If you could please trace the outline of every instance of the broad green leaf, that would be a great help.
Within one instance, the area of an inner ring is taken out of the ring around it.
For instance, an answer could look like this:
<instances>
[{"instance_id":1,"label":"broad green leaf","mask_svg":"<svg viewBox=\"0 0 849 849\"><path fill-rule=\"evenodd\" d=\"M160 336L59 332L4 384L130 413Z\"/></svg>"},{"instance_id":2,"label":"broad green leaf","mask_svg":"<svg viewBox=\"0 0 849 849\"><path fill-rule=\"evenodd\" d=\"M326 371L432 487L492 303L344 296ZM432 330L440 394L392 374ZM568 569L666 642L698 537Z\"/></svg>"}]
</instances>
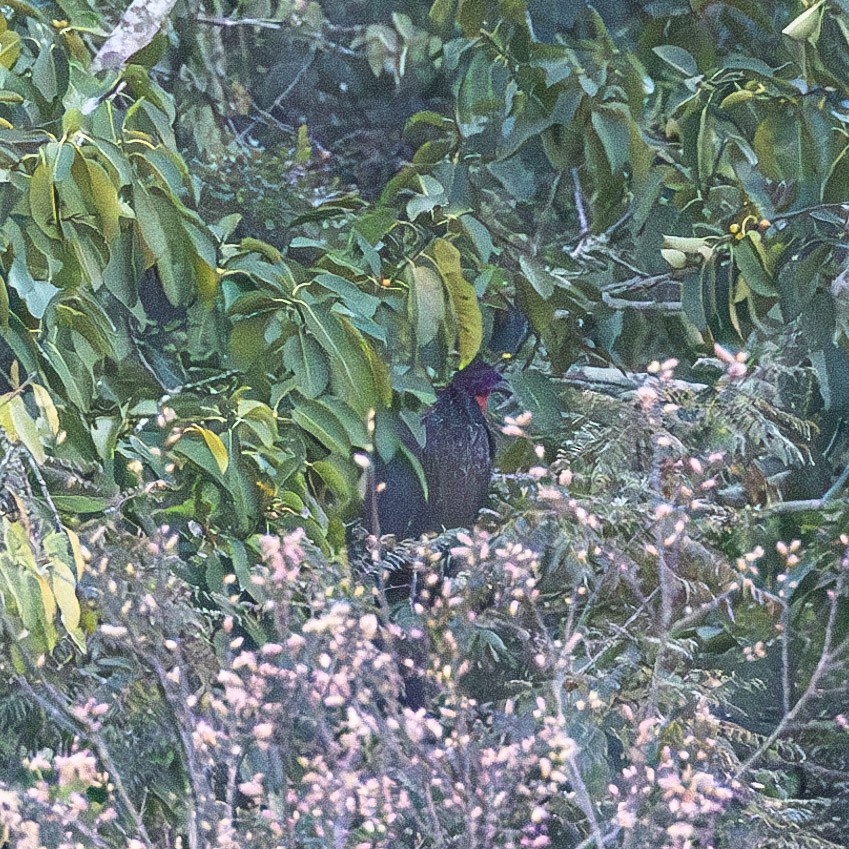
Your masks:
<instances>
[{"instance_id":1,"label":"broad green leaf","mask_svg":"<svg viewBox=\"0 0 849 849\"><path fill-rule=\"evenodd\" d=\"M674 269L679 269L684 268L687 264L687 255L682 251L677 249L663 248L660 252L665 261Z\"/></svg>"},{"instance_id":2,"label":"broad green leaf","mask_svg":"<svg viewBox=\"0 0 849 849\"><path fill-rule=\"evenodd\" d=\"M562 429L564 406L558 392L557 387L549 377L537 371L525 371L511 375L509 379L510 386L516 397L520 409L528 411L532 414L532 427L534 432L549 438Z\"/></svg>"},{"instance_id":3,"label":"broad green leaf","mask_svg":"<svg viewBox=\"0 0 849 849\"><path fill-rule=\"evenodd\" d=\"M541 262L535 258L520 254L519 259L519 263L522 271L526 278L534 289L542 298L546 300L550 298L554 292L555 284L554 278L549 274Z\"/></svg>"},{"instance_id":4,"label":"broad green leaf","mask_svg":"<svg viewBox=\"0 0 849 849\"><path fill-rule=\"evenodd\" d=\"M261 503L256 483L256 470L253 464L245 460L241 453L240 441L234 431L228 431L226 435L228 442L228 450L230 461L226 472L225 483L229 499L235 508L235 517L227 516L228 524L233 527L238 535L245 536L253 530L260 517Z\"/></svg>"},{"instance_id":5,"label":"broad green leaf","mask_svg":"<svg viewBox=\"0 0 849 849\"><path fill-rule=\"evenodd\" d=\"M424 347L435 339L445 319L445 307L444 290L442 278L433 268L422 265L413 265L410 270L412 296L411 301L416 329L416 338L419 346Z\"/></svg>"},{"instance_id":6,"label":"broad green leaf","mask_svg":"<svg viewBox=\"0 0 849 849\"><path fill-rule=\"evenodd\" d=\"M344 504L351 500L354 495L354 490L349 479L344 473L339 464L330 460L321 460L312 464L312 468L320 477L324 483L331 491L339 503Z\"/></svg>"},{"instance_id":7,"label":"broad green leaf","mask_svg":"<svg viewBox=\"0 0 849 849\"><path fill-rule=\"evenodd\" d=\"M819 1L801 13L782 30L782 34L787 36L796 41L805 41L816 42L819 36L822 23L824 0Z\"/></svg>"},{"instance_id":8,"label":"broad green leaf","mask_svg":"<svg viewBox=\"0 0 849 849\"><path fill-rule=\"evenodd\" d=\"M537 179L538 175L525 160L520 152L506 160L496 160L490 163L486 167L512 197L519 202L526 203L533 201L538 189Z\"/></svg>"},{"instance_id":9,"label":"broad green leaf","mask_svg":"<svg viewBox=\"0 0 849 849\"><path fill-rule=\"evenodd\" d=\"M25 302L29 312L34 318L42 319L49 304L61 290L46 280L40 280L34 279L26 263L26 257L16 255L8 274L7 282Z\"/></svg>"},{"instance_id":10,"label":"broad green leaf","mask_svg":"<svg viewBox=\"0 0 849 849\"><path fill-rule=\"evenodd\" d=\"M4 329L8 329L9 325L10 308L9 295L5 280L0 275L0 328Z\"/></svg>"},{"instance_id":11,"label":"broad green leaf","mask_svg":"<svg viewBox=\"0 0 849 849\"><path fill-rule=\"evenodd\" d=\"M307 329L330 359L331 371L331 384L338 395L364 413L375 404L375 393L372 372L367 354L368 344L359 332L350 323L321 304L313 304L303 300L299 304Z\"/></svg>"},{"instance_id":12,"label":"broad green leaf","mask_svg":"<svg viewBox=\"0 0 849 849\"><path fill-rule=\"evenodd\" d=\"M471 215L467 214L460 216L458 220L462 226L466 234L472 243L482 263L488 262L493 253L498 253L495 248L489 230L478 219Z\"/></svg>"},{"instance_id":13,"label":"broad green leaf","mask_svg":"<svg viewBox=\"0 0 849 849\"><path fill-rule=\"evenodd\" d=\"M55 192L50 167L42 158L37 164L30 179L29 192L29 204L32 217L37 226L39 226L46 235L52 238L58 238L60 234L59 225L58 199Z\"/></svg>"},{"instance_id":14,"label":"broad green leaf","mask_svg":"<svg viewBox=\"0 0 849 849\"><path fill-rule=\"evenodd\" d=\"M296 424L319 441L323 445L335 453L346 456L351 446L351 442L345 427L339 420L335 413L324 403L308 399L298 400L292 412L292 417Z\"/></svg>"},{"instance_id":15,"label":"broad green leaf","mask_svg":"<svg viewBox=\"0 0 849 849\"><path fill-rule=\"evenodd\" d=\"M822 203L844 203L847 197L847 186L849 186L849 145L845 145L836 158L831 167L822 188Z\"/></svg>"},{"instance_id":16,"label":"broad green leaf","mask_svg":"<svg viewBox=\"0 0 849 849\"><path fill-rule=\"evenodd\" d=\"M317 398L324 392L328 385L330 377L330 372L326 355L316 339L299 330L299 332L289 338L283 346L283 360L285 367L294 374L298 383L298 389L309 398Z\"/></svg>"},{"instance_id":17,"label":"broad green leaf","mask_svg":"<svg viewBox=\"0 0 849 849\"><path fill-rule=\"evenodd\" d=\"M39 52L32 69L32 80L41 95L46 101L51 102L59 95L59 76L54 58L56 52L48 46L44 46Z\"/></svg>"},{"instance_id":18,"label":"broad green leaf","mask_svg":"<svg viewBox=\"0 0 849 849\"><path fill-rule=\"evenodd\" d=\"M94 207L99 217L103 235L107 243L111 243L120 236L119 220L121 213L121 205L116 187L108 175L105 169L91 159L87 159L84 164L87 170Z\"/></svg>"},{"instance_id":19,"label":"broad green leaf","mask_svg":"<svg viewBox=\"0 0 849 849\"><path fill-rule=\"evenodd\" d=\"M100 458L106 461L113 460L116 445L122 421L119 416L97 416L91 425L91 436Z\"/></svg>"},{"instance_id":20,"label":"broad green leaf","mask_svg":"<svg viewBox=\"0 0 849 849\"><path fill-rule=\"evenodd\" d=\"M732 252L736 264L741 274L752 291L761 296L773 297L777 294L772 276L765 266L764 258L759 244L760 234L749 232L746 237L733 245Z\"/></svg>"},{"instance_id":21,"label":"broad green leaf","mask_svg":"<svg viewBox=\"0 0 849 849\"><path fill-rule=\"evenodd\" d=\"M698 72L698 67L695 59L686 49L673 45L660 45L652 48L653 52L669 65L689 77L695 76Z\"/></svg>"},{"instance_id":22,"label":"broad green leaf","mask_svg":"<svg viewBox=\"0 0 849 849\"><path fill-rule=\"evenodd\" d=\"M601 108L594 111L591 118L592 125L603 145L612 172L621 172L630 158L630 144L631 140L630 125L632 121L624 105L619 108Z\"/></svg>"},{"instance_id":23,"label":"broad green leaf","mask_svg":"<svg viewBox=\"0 0 849 849\"><path fill-rule=\"evenodd\" d=\"M45 608L45 591L41 584L47 582L39 571L26 529L19 523L11 523L3 518L2 523L5 550L0 552L0 574L13 598L17 614L24 629L29 632L29 636L34 642L37 651L42 652L51 651L56 644L57 636L52 617L48 618Z\"/></svg>"},{"instance_id":24,"label":"broad green leaf","mask_svg":"<svg viewBox=\"0 0 849 849\"><path fill-rule=\"evenodd\" d=\"M69 495L61 493L56 493L51 497L55 505L61 512L87 515L100 513L110 507L116 506L114 497L82 495ZM201 449L200 443L197 448Z\"/></svg>"},{"instance_id":25,"label":"broad green leaf","mask_svg":"<svg viewBox=\"0 0 849 849\"><path fill-rule=\"evenodd\" d=\"M712 177L716 160L715 135L712 124L710 109L706 107L701 111L697 142L697 157L699 181L706 183Z\"/></svg>"},{"instance_id":26,"label":"broad green leaf","mask_svg":"<svg viewBox=\"0 0 849 849\"><path fill-rule=\"evenodd\" d=\"M133 197L142 237L157 266L166 296L171 304L178 305L190 302L195 294L196 286L192 245L186 237L179 215L172 201L154 190L149 191L136 181L133 185Z\"/></svg>"},{"instance_id":27,"label":"broad green leaf","mask_svg":"<svg viewBox=\"0 0 849 849\"><path fill-rule=\"evenodd\" d=\"M335 293L356 313L369 318L373 317L381 302L379 298L365 291L352 281L338 275L327 272L322 272L316 276L315 282Z\"/></svg>"},{"instance_id":28,"label":"broad green leaf","mask_svg":"<svg viewBox=\"0 0 849 849\"><path fill-rule=\"evenodd\" d=\"M268 405L256 400L248 399L240 399L237 408L237 414L247 427L251 429L259 438L264 447L271 448L274 444L278 436L277 415Z\"/></svg>"}]
</instances>

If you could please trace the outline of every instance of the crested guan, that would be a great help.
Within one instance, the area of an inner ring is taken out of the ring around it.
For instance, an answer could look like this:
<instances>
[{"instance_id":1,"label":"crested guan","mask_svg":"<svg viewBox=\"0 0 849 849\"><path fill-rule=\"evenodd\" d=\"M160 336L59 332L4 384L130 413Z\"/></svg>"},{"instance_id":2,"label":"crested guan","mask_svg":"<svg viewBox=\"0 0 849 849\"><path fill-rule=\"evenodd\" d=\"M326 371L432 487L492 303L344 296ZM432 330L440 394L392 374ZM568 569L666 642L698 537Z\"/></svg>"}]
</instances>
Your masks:
<instances>
[{"instance_id":1,"label":"crested guan","mask_svg":"<svg viewBox=\"0 0 849 849\"><path fill-rule=\"evenodd\" d=\"M404 439L405 446L421 463L428 490L426 499L415 470L399 450L388 463L376 465L367 526L370 532L395 535L397 539L416 538L429 531L440 531L444 528L470 527L484 504L491 480L494 439L485 417L488 397L494 391L505 390L507 385L500 373L493 367L481 361L475 361L457 373L449 384L438 392L436 401L423 415L425 445L420 447L411 434Z\"/></svg>"}]
</instances>

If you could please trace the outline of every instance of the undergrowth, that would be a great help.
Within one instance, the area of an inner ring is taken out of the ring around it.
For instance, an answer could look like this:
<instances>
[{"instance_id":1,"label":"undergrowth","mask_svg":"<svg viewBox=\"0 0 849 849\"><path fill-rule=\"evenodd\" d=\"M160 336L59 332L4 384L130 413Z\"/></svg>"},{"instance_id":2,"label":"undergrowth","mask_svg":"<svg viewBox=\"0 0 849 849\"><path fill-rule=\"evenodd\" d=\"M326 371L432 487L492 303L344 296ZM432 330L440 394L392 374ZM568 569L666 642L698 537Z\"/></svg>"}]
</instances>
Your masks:
<instances>
[{"instance_id":1,"label":"undergrowth","mask_svg":"<svg viewBox=\"0 0 849 849\"><path fill-rule=\"evenodd\" d=\"M177 536L164 526L152 539L141 539L111 523L84 529L86 653L63 641L51 655L35 656L5 613L0 703L6 735L0 751L0 835L13 847L347 847L652 848L843 847L849 834L845 706L849 639L846 624L849 538L824 521L801 539L781 539L769 511L740 510L727 501L749 447L718 425L716 397L741 398L758 386L742 360L726 356L726 374L709 397L682 394L672 363L654 364L630 401L588 400L584 419L551 458L540 445L537 465L498 483L501 519L485 529L387 548L375 542L369 564L321 555L300 532L258 539L264 566L253 575L252 593L214 599L204 610L186 573ZM416 575L415 589L398 603L385 589L380 567L400 561ZM424 674L427 708L405 707L404 688L418 662ZM519 416L505 426L515 436L531 423Z\"/></svg>"}]
</instances>

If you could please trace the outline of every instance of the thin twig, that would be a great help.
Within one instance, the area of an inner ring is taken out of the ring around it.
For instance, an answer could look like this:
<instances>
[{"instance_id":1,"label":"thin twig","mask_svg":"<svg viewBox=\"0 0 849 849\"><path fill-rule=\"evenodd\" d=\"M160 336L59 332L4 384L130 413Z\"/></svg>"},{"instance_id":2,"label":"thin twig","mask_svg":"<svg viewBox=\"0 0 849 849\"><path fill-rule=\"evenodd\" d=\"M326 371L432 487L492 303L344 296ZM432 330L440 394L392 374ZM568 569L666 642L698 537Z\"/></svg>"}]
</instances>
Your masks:
<instances>
[{"instance_id":1,"label":"thin twig","mask_svg":"<svg viewBox=\"0 0 849 849\"><path fill-rule=\"evenodd\" d=\"M613 309L633 309L642 311L672 313L684 313L682 303L673 301L669 302L661 301L634 301L612 297L608 293L602 292L602 300L605 305Z\"/></svg>"},{"instance_id":2,"label":"thin twig","mask_svg":"<svg viewBox=\"0 0 849 849\"><path fill-rule=\"evenodd\" d=\"M832 592L831 603L819 660L804 692L790 711L786 713L773 731L750 757L738 769L734 777L738 779L753 767L777 740L783 736L799 715L818 694L819 685L824 676L830 671L833 655L834 630L837 619L838 609L846 588L848 573L844 570L840 574L835 588Z\"/></svg>"},{"instance_id":3,"label":"thin twig","mask_svg":"<svg viewBox=\"0 0 849 849\"><path fill-rule=\"evenodd\" d=\"M291 81L275 99L267 110L262 108L255 104L254 107L258 112L268 119L278 122L273 113L288 97L301 81L314 62L317 54L317 52L314 48L310 53L307 59L301 66ZM256 125L256 121L252 121L239 135L240 139L248 135ZM293 131L294 128L290 128L286 131Z\"/></svg>"},{"instance_id":4,"label":"thin twig","mask_svg":"<svg viewBox=\"0 0 849 849\"><path fill-rule=\"evenodd\" d=\"M40 675L40 685L50 697L50 699L37 692L25 676L20 675L15 677L19 686L41 707L62 725L77 734L84 734L94 747L100 760L107 771L111 783L133 822L137 834L148 849L153 849L153 844L148 835L141 815L134 805L124 784L120 772L114 762L104 740L95 730L91 724L75 716L65 702L64 696ZM30 660L25 659L30 673L39 674Z\"/></svg>"},{"instance_id":5,"label":"thin twig","mask_svg":"<svg viewBox=\"0 0 849 849\"><path fill-rule=\"evenodd\" d=\"M574 199L580 225L580 235L582 236L588 233L589 229L588 220L583 200L582 191L579 172L577 167L572 167L571 173L574 189Z\"/></svg>"}]
</instances>

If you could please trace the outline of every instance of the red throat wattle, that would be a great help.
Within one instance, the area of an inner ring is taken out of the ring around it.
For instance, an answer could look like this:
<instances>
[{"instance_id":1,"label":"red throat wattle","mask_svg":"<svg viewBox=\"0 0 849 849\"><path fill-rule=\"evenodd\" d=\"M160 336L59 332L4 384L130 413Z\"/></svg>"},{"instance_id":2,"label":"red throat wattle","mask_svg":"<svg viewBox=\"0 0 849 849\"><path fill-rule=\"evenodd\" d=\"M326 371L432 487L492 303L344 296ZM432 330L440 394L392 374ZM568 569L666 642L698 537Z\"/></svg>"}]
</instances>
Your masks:
<instances>
[{"instance_id":1,"label":"red throat wattle","mask_svg":"<svg viewBox=\"0 0 849 849\"><path fill-rule=\"evenodd\" d=\"M488 392L476 395L475 398L483 414L486 414L487 410L487 406L488 398L490 393Z\"/></svg>"}]
</instances>

